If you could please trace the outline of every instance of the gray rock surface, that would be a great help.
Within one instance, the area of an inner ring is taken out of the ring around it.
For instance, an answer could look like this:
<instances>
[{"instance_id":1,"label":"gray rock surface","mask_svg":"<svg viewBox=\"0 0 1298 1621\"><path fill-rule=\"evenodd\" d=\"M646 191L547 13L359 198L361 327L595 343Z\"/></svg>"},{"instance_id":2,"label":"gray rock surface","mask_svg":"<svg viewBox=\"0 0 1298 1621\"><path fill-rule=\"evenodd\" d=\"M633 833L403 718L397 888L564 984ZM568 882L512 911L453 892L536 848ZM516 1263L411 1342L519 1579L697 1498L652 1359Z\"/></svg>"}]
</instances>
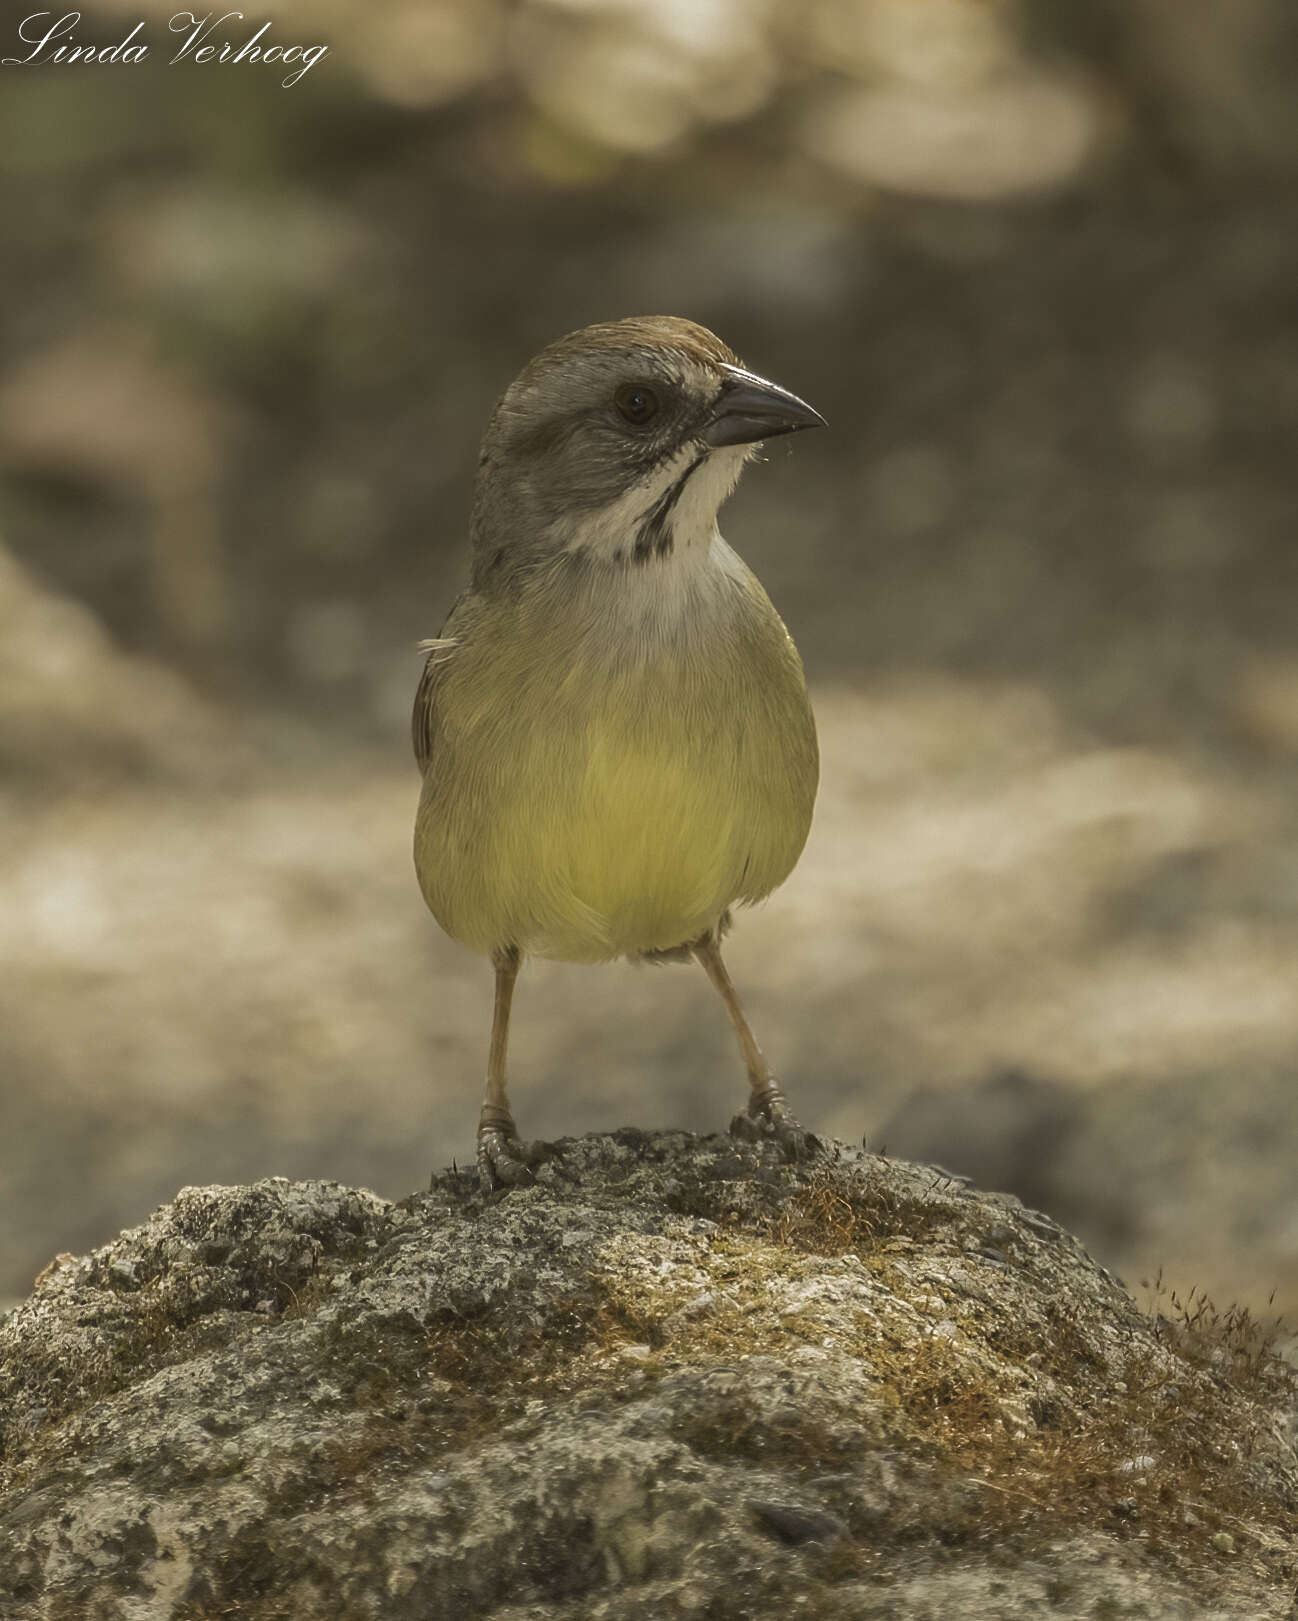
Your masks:
<instances>
[{"instance_id":1,"label":"gray rock surface","mask_svg":"<svg viewBox=\"0 0 1298 1621\"><path fill-rule=\"evenodd\" d=\"M466 1172L437 1176L429 1192L395 1205L338 1184L271 1180L241 1188L188 1188L141 1226L85 1258L59 1257L0 1328L0 1614L6 1621L403 1618L852 1618L1279 1618L1294 1614L1298 1488L1291 1379L1249 1317L1191 1301L1148 1314L1058 1226L1007 1197L973 1191L934 1169L837 1148L814 1166L786 1167L767 1146L631 1131L564 1142L531 1190L485 1201Z\"/></svg>"}]
</instances>

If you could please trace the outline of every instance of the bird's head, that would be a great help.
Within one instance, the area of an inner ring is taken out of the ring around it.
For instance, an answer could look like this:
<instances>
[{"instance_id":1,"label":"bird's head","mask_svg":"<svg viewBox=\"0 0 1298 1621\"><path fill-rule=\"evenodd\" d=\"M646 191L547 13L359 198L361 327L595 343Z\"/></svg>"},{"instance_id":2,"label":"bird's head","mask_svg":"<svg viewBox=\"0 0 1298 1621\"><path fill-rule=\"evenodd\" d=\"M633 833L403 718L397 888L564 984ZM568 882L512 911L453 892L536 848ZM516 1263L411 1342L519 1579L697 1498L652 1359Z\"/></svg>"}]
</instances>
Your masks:
<instances>
[{"instance_id":1,"label":"bird's head","mask_svg":"<svg viewBox=\"0 0 1298 1621\"><path fill-rule=\"evenodd\" d=\"M480 584L521 564L567 552L609 566L643 566L712 537L717 512L758 441L823 424L821 415L795 395L745 369L731 350L703 326L675 317L639 317L591 326L558 339L529 362L496 406L483 442L474 507L475 580Z\"/></svg>"}]
</instances>

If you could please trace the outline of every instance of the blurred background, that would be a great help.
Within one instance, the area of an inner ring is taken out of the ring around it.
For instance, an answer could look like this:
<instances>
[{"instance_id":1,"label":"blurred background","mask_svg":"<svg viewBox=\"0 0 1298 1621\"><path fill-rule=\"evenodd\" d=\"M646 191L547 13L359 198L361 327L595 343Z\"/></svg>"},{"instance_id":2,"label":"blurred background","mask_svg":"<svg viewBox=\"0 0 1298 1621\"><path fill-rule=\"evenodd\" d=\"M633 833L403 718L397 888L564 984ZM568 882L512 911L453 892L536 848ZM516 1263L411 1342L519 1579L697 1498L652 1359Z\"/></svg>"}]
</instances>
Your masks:
<instances>
[{"instance_id":1,"label":"blurred background","mask_svg":"<svg viewBox=\"0 0 1298 1621\"><path fill-rule=\"evenodd\" d=\"M1071 1225L1135 1290L1160 1267L1176 1287L1298 1310L1298 185L1298 13L1288 0L702 0L280 0L212 38L329 45L293 86L267 65L168 64L170 0L86 0L75 42L112 46L143 18L148 62L0 67L0 1296L20 1297L52 1254L100 1243L185 1183L326 1175L400 1196L472 1147L492 993L489 967L442 937L418 897L408 849L418 785L406 733L419 656L465 580L469 486L485 415L525 358L568 328L633 312L690 315L826 413L831 431L773 444L724 513L724 530L762 576L805 654L821 724L825 782L810 846L794 878L734 931L730 962L761 1039L810 1125L1014 1190ZM527 1136L621 1126L721 1128L745 1096L742 1068L703 975L684 968L528 966L516 1004L512 1096Z\"/></svg>"}]
</instances>

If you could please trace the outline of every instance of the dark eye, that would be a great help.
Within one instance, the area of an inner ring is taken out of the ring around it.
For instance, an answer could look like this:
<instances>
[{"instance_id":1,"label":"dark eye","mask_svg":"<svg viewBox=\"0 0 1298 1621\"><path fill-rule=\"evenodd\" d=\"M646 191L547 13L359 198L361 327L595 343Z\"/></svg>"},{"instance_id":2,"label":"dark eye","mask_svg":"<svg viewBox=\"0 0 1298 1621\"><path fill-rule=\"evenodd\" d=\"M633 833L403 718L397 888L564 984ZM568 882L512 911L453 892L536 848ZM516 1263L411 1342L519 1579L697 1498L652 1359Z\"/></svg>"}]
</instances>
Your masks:
<instances>
[{"instance_id":1,"label":"dark eye","mask_svg":"<svg viewBox=\"0 0 1298 1621\"><path fill-rule=\"evenodd\" d=\"M623 384L615 393L614 402L618 411L627 422L635 426L642 426L651 420L659 411L659 401L655 392L646 386L638 384Z\"/></svg>"}]
</instances>

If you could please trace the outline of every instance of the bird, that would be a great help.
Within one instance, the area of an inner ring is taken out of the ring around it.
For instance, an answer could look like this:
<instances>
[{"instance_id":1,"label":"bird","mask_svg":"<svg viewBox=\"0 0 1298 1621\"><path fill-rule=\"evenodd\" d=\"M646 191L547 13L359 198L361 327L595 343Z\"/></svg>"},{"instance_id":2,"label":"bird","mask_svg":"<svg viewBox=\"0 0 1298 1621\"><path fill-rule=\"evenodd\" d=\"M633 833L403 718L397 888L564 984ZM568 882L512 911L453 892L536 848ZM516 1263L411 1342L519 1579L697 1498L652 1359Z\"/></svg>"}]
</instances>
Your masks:
<instances>
[{"instance_id":1,"label":"bird","mask_svg":"<svg viewBox=\"0 0 1298 1621\"><path fill-rule=\"evenodd\" d=\"M423 777L413 839L416 873L426 905L448 936L492 960L496 993L477 1139L478 1178L487 1192L529 1184L551 1147L520 1140L508 1100L506 1062L514 983L527 956L590 964L615 960L698 961L725 1006L748 1074L749 1102L731 1130L775 1142L790 1160L818 1152L820 1142L798 1122L747 1021L720 951L734 908L763 900L793 871L810 830L820 768L816 730L799 652L759 580L720 535L716 514L762 441L826 424L821 414L793 393L749 370L713 332L680 316L646 316L599 322L558 338L527 363L496 404L482 440L470 517L471 577L437 637L419 644L425 660L411 715L414 752Z\"/></svg>"}]
</instances>

